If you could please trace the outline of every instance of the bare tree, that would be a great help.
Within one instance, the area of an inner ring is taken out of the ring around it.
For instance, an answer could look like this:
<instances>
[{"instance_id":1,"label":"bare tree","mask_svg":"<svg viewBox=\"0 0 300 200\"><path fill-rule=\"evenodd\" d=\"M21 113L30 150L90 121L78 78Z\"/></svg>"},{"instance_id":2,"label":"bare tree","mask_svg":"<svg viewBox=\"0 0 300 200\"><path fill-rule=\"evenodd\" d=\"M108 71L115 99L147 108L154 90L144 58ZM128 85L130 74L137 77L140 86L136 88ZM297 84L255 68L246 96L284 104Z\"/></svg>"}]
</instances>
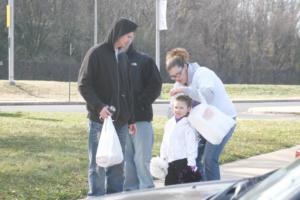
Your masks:
<instances>
[{"instance_id":1,"label":"bare tree","mask_svg":"<svg viewBox=\"0 0 300 200\"><path fill-rule=\"evenodd\" d=\"M53 20L56 14L56 5L55 1L51 0L46 0L42 2L38 0L25 0L21 1L17 1L15 5L17 15L16 20L16 31L18 35L17 41L20 45L18 50L22 52L22 54L29 56L31 58L42 53L43 50L45 50L46 42L47 39L52 30Z\"/></svg>"},{"instance_id":2,"label":"bare tree","mask_svg":"<svg viewBox=\"0 0 300 200\"><path fill-rule=\"evenodd\" d=\"M300 40L298 34L297 24L300 24L299 19L300 13L298 0L200 0L168 0L167 18L168 30L161 31L161 71L165 81L169 80L164 69L164 54L170 49L176 47L186 47L191 53L191 61L196 61L216 71L226 83L300 83ZM36 0L24 0L15 2L16 16L16 58L18 71L22 70L22 77L44 79L64 80L66 76L66 66L71 66L74 71L79 67L85 53L93 44L93 36L94 0L46 0L42 1ZM139 26L136 35L135 44L137 48L148 53L154 57L155 53L155 1L151 0L140 1L134 0L98 0L98 33L99 43L104 41L114 21L121 17L126 17L136 21ZM1 44L7 43L7 34L4 28L0 33ZM0 53L5 52L6 45L1 45ZM77 76L75 72L71 75L74 80ZM0 5L4 8L6 2L2 1ZM73 50L70 57L70 48L72 44Z\"/></svg>"}]
</instances>

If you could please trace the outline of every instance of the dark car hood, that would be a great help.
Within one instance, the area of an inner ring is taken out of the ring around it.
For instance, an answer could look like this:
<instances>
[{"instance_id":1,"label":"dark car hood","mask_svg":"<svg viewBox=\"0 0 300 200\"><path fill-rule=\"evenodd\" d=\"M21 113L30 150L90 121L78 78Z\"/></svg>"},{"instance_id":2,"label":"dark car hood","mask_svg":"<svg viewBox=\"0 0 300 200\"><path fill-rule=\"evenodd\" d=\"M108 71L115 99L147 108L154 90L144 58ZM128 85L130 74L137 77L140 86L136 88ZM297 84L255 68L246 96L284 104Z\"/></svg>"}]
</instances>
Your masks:
<instances>
[{"instance_id":1,"label":"dark car hood","mask_svg":"<svg viewBox=\"0 0 300 200\"><path fill-rule=\"evenodd\" d=\"M199 200L200 199L206 199L211 196L223 190L236 182L235 179L231 181L221 181L199 182L195 183L183 184L152 189L138 190L139 191L126 192L115 194L103 196L95 199L103 200L101 199L108 200L166 200L187 199L191 200L195 199Z\"/></svg>"}]
</instances>

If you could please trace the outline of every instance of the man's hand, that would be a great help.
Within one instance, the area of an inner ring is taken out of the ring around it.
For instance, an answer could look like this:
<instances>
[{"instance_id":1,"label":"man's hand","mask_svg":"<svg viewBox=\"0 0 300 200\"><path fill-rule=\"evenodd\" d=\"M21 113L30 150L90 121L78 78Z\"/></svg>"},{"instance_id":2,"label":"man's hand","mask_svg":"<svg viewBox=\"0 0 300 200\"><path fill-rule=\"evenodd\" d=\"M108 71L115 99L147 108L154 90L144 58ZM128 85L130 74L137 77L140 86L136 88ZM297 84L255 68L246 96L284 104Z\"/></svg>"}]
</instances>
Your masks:
<instances>
[{"instance_id":1,"label":"man's hand","mask_svg":"<svg viewBox=\"0 0 300 200\"><path fill-rule=\"evenodd\" d=\"M134 135L136 133L137 129L136 124L130 124L129 127L129 134Z\"/></svg>"},{"instance_id":2,"label":"man's hand","mask_svg":"<svg viewBox=\"0 0 300 200\"><path fill-rule=\"evenodd\" d=\"M103 107L99 114L99 119L102 120L103 120L109 116L113 115L111 114L113 113L109 112L108 106L104 106L106 107Z\"/></svg>"},{"instance_id":3,"label":"man's hand","mask_svg":"<svg viewBox=\"0 0 300 200\"><path fill-rule=\"evenodd\" d=\"M171 95L169 96L174 96L179 93L183 93L185 89L185 87L180 87L176 88L172 88L169 93Z\"/></svg>"}]
</instances>

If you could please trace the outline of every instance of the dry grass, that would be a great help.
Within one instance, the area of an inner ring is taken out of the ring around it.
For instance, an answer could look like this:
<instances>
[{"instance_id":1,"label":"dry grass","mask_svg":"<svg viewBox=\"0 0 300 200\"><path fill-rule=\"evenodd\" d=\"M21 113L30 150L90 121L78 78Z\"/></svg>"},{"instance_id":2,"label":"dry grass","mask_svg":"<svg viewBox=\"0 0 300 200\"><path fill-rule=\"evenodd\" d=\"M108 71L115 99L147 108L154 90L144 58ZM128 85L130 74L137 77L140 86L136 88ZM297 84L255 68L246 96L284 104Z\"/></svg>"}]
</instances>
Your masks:
<instances>
[{"instance_id":1,"label":"dry grass","mask_svg":"<svg viewBox=\"0 0 300 200\"><path fill-rule=\"evenodd\" d=\"M20 80L16 81L16 85L9 85L8 81L4 80L0 80L0 102L19 101L23 102L27 101L58 102L64 102L69 101L69 82L47 81L32 81ZM300 99L300 85L267 85L229 84L225 85L230 97L234 100L243 100L280 99ZM75 102L84 101L78 92L76 82L70 82L70 101ZM169 99L169 92L173 84L165 83L162 90L161 97L163 99Z\"/></svg>"},{"instance_id":2,"label":"dry grass","mask_svg":"<svg viewBox=\"0 0 300 200\"><path fill-rule=\"evenodd\" d=\"M24 80L20 81L16 81L16 85L9 85L8 81L0 80L0 90L1 92L0 101L41 101L45 102L49 101L69 101L69 82L45 81L26 81ZM73 101L83 101L83 100L78 92L77 87L77 83L71 81L70 88L70 100Z\"/></svg>"}]
</instances>

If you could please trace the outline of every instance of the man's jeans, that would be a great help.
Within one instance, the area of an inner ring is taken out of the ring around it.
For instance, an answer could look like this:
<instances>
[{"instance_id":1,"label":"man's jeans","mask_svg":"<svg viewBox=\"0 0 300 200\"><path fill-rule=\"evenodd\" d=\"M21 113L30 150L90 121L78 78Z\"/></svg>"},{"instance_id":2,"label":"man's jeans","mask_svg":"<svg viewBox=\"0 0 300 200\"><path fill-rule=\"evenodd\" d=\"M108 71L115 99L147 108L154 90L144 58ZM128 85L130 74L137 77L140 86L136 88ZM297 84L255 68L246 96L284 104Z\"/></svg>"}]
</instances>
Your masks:
<instances>
[{"instance_id":1,"label":"man's jeans","mask_svg":"<svg viewBox=\"0 0 300 200\"><path fill-rule=\"evenodd\" d=\"M125 175L124 190L129 191L127 190L132 190L146 188L150 188L154 187L153 180L149 170L151 157L152 157L153 135L153 129L151 123L146 121L136 122L137 128L137 133L134 135L128 135L126 142L125 155Z\"/></svg>"},{"instance_id":2,"label":"man's jeans","mask_svg":"<svg viewBox=\"0 0 300 200\"><path fill-rule=\"evenodd\" d=\"M123 184L124 180L123 169L123 163L106 168L99 167L96 163L96 155L98 144L98 140L100 136L102 128L102 124L89 120L89 136L88 140L89 166L88 176L89 188L88 196L100 196L106 194L119 192L123 192ZM126 135L128 135L128 126L127 124L121 127L115 127L122 147L123 155L125 149Z\"/></svg>"},{"instance_id":3,"label":"man's jeans","mask_svg":"<svg viewBox=\"0 0 300 200\"><path fill-rule=\"evenodd\" d=\"M202 180L208 181L215 180L220 180L219 158L223 150L225 145L231 137L234 131L236 126L235 126L231 128L231 129L223 139L221 143L218 145L214 145L207 141L201 136L201 138L198 145L198 155L196 159L196 163L202 175L203 174L204 175ZM203 160L203 164L202 166L202 162Z\"/></svg>"}]
</instances>

